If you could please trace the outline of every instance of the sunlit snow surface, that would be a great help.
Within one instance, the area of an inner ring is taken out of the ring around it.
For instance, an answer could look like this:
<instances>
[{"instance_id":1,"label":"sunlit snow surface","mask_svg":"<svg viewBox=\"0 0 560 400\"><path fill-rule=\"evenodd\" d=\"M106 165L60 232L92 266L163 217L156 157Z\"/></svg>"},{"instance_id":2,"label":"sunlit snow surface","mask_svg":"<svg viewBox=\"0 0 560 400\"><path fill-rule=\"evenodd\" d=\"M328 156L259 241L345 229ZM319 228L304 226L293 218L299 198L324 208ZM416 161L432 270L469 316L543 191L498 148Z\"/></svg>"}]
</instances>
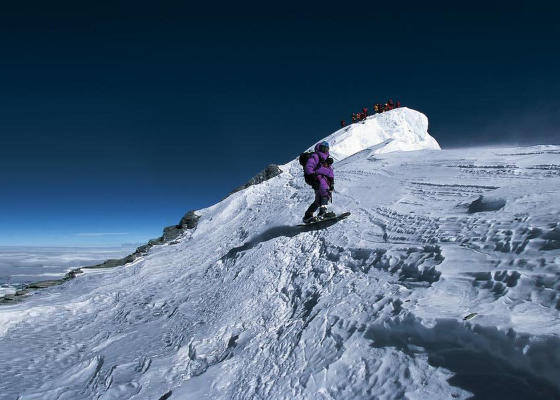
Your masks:
<instances>
[{"instance_id":1,"label":"sunlit snow surface","mask_svg":"<svg viewBox=\"0 0 560 400\"><path fill-rule=\"evenodd\" d=\"M148 255L124 267L87 273L60 286L38 292L22 303L0 307L0 399L465 399L475 395L477 399L555 399L560 394L560 225L560 146L540 146L525 148L464 149L382 153L367 149L335 163L334 211L352 211L350 218L321 230L307 230L296 227L313 194L304 183L297 160L282 167L284 174L238 193L203 211L198 228L185 234L178 243L155 246ZM397 110L391 113L413 113L409 110Z\"/></svg>"}]
</instances>

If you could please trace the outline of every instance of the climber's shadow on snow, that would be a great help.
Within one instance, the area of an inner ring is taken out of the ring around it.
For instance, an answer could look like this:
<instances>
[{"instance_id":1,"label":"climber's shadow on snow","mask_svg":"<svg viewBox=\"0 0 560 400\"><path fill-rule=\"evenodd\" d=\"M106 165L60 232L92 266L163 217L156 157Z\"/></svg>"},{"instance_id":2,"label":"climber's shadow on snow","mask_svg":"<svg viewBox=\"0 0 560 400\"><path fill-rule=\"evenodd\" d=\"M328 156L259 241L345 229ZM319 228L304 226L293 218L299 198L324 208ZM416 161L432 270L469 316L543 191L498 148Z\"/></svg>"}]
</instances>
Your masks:
<instances>
[{"instance_id":1,"label":"climber's shadow on snow","mask_svg":"<svg viewBox=\"0 0 560 400\"><path fill-rule=\"evenodd\" d=\"M337 223L337 220L330 220L306 226L294 226L288 225L276 226L268 229L256 236L250 239L242 245L231 249L228 252L223 258L230 259L235 257L239 253L253 248L259 244L265 242L281 237L286 237L291 238L301 233L321 230L331 226Z\"/></svg>"}]
</instances>

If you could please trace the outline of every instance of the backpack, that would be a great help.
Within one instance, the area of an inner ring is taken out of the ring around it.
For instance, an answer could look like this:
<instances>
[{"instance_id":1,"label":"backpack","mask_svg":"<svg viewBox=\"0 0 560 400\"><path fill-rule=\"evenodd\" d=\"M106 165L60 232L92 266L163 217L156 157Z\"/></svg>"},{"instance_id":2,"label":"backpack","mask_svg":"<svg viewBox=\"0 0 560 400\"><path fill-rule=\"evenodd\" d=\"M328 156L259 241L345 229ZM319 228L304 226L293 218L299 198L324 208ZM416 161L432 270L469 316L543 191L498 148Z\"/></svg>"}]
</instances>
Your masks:
<instances>
[{"instance_id":1,"label":"backpack","mask_svg":"<svg viewBox=\"0 0 560 400\"><path fill-rule=\"evenodd\" d=\"M309 158L315 153L311 151L307 151L300 154L299 158L299 162L304 169L306 165L309 159ZM317 184L318 183L316 177L313 175L305 174L305 171L304 173L304 178L306 183L314 188Z\"/></svg>"},{"instance_id":2,"label":"backpack","mask_svg":"<svg viewBox=\"0 0 560 400\"><path fill-rule=\"evenodd\" d=\"M308 159L315 153L311 151L307 151L300 154L299 158L299 162L302 166L304 169L306 165L308 160Z\"/></svg>"}]
</instances>

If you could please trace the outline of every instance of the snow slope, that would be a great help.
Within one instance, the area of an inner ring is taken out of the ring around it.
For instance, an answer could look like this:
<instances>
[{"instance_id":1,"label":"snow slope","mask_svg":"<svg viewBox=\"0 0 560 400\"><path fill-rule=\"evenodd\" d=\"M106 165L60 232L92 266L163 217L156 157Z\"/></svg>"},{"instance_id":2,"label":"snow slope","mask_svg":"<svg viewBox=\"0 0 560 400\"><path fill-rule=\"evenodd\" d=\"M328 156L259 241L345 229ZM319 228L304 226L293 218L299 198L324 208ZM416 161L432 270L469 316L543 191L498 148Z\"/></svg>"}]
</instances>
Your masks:
<instances>
[{"instance_id":1,"label":"snow slope","mask_svg":"<svg viewBox=\"0 0 560 400\"><path fill-rule=\"evenodd\" d=\"M91 271L63 285L38 292L25 302L0 308L0 399L467 399L551 399L560 398L560 225L560 146L375 153L384 147L363 137L341 139L350 129L328 139L337 145L335 211L352 211L350 218L320 230L295 227L314 194L303 181L297 160L282 166L282 175L234 194L214 206L198 211L201 216L197 229L187 231L177 242L153 247L148 255L118 269ZM393 126L419 113L401 108L369 119L365 125ZM430 144L425 128L410 125L415 135Z\"/></svg>"}]
</instances>

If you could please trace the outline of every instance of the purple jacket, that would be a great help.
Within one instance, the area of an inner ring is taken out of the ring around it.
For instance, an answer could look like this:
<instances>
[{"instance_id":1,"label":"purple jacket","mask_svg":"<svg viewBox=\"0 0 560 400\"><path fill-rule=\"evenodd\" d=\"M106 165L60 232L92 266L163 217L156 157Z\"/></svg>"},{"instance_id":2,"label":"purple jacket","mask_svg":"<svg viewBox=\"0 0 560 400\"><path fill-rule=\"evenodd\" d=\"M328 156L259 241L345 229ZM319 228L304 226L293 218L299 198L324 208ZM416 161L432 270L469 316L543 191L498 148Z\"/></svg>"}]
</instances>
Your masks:
<instances>
[{"instance_id":1,"label":"purple jacket","mask_svg":"<svg viewBox=\"0 0 560 400\"><path fill-rule=\"evenodd\" d=\"M323 176L332 180L334 179L334 173L332 168L327 166L322 166L317 169L316 169L315 173L319 176Z\"/></svg>"},{"instance_id":2,"label":"purple jacket","mask_svg":"<svg viewBox=\"0 0 560 400\"><path fill-rule=\"evenodd\" d=\"M323 166L322 163L329 157L329 153L323 153L318 150L319 145L315 145L315 153L310 156L304 169L305 174L316 174L319 184L319 189L320 196L328 196L331 183L334 179L334 173L331 167Z\"/></svg>"},{"instance_id":3,"label":"purple jacket","mask_svg":"<svg viewBox=\"0 0 560 400\"><path fill-rule=\"evenodd\" d=\"M321 167L320 170L327 170L324 172L331 173L328 175L321 173L320 174L318 169L317 174L318 172L317 178L319 182L319 189L318 189L321 196L329 196L329 191L331 187L331 182L335 181L334 180L334 176L333 171L330 167Z\"/></svg>"},{"instance_id":4,"label":"purple jacket","mask_svg":"<svg viewBox=\"0 0 560 400\"><path fill-rule=\"evenodd\" d=\"M324 153L319 151L319 143L315 147L314 152L309 158L305 166L304 171L305 174L310 175L316 174L321 167L321 164L329 157L329 153Z\"/></svg>"}]
</instances>

